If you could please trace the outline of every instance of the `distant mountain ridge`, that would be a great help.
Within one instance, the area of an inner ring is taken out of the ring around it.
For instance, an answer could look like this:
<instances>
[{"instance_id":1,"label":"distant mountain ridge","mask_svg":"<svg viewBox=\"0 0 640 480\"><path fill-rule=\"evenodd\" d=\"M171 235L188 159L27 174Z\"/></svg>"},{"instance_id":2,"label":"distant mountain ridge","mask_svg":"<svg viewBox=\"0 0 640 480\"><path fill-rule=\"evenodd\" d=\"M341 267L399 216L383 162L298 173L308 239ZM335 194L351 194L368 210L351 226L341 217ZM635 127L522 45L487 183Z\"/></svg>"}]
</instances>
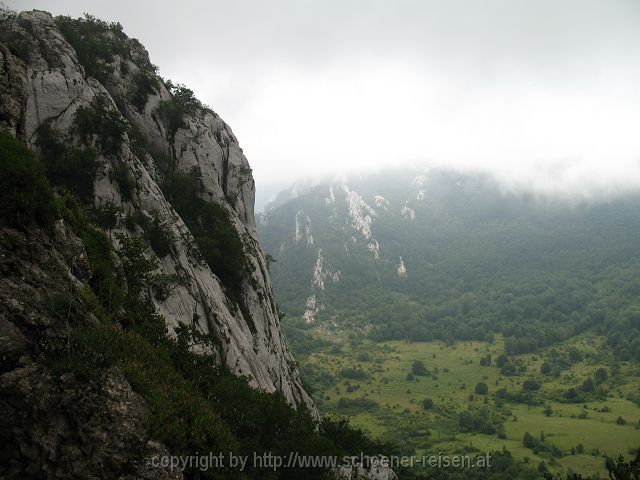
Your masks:
<instances>
[{"instance_id":1,"label":"distant mountain ridge","mask_svg":"<svg viewBox=\"0 0 640 480\"><path fill-rule=\"evenodd\" d=\"M638 304L627 292L623 305L608 305L603 286L631 275L639 271L640 247L635 240L640 233L639 196L630 194L603 201L572 203L550 198L539 200L528 194L506 193L491 176L441 170L393 169L336 181L316 182L286 190L258 218L258 227L265 249L276 259L271 268L280 306L292 317L310 323L358 326L377 339L485 339L499 333L505 336L511 349L529 351L592 327L604 329L627 320ZM610 338L623 356L640 354L636 335L639 325L633 322L631 339Z\"/></svg>"}]
</instances>

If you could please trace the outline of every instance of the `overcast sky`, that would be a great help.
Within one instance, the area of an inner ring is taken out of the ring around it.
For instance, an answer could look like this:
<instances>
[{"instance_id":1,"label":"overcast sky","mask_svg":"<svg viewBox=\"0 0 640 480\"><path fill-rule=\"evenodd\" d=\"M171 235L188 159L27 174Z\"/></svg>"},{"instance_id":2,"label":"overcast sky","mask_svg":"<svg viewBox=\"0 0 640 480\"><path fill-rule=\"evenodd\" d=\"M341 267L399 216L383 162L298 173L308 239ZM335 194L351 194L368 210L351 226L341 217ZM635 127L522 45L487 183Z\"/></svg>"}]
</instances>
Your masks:
<instances>
[{"instance_id":1,"label":"overcast sky","mask_svg":"<svg viewBox=\"0 0 640 480\"><path fill-rule=\"evenodd\" d=\"M4 0L7 6L18 10L36 8L77 16L87 11L105 20L120 20L128 34L144 43L163 76L191 87L203 101L213 107L233 128L252 166L261 198L298 177L412 162L491 170L514 185L564 193L606 192L640 185L640 0L458 0L384 1L368 0L174 1Z\"/></svg>"}]
</instances>

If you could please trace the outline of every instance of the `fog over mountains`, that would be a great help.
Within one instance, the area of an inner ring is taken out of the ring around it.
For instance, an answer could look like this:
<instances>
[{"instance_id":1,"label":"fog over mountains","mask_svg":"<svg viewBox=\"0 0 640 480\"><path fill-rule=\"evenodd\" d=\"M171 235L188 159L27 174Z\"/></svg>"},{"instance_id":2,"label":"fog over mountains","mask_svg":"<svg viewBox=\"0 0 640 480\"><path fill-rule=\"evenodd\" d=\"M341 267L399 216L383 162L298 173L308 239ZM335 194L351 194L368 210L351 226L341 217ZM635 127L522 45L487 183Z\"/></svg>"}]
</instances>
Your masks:
<instances>
[{"instance_id":1,"label":"fog over mountains","mask_svg":"<svg viewBox=\"0 0 640 480\"><path fill-rule=\"evenodd\" d=\"M496 174L511 186L555 194L586 196L631 188L640 184L640 139L635 130L640 121L640 64L640 7L637 1L503 1L349 1L301 2L290 0L267 4L260 2L183 2L176 16L169 2L7 0L9 6L18 9L43 8L77 16L88 10L104 20L120 20L128 32L145 43L164 76L187 85L233 125L253 166L259 207L275 193L303 177L417 162Z\"/></svg>"}]
</instances>

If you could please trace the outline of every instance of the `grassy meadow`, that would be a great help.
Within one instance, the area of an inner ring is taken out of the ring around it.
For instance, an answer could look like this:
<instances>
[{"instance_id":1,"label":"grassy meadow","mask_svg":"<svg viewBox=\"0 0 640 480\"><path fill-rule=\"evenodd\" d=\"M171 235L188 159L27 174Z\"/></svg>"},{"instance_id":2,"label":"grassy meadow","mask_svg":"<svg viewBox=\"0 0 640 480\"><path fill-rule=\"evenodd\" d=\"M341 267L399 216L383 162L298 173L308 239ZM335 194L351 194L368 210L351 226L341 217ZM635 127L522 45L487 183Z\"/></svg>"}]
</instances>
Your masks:
<instances>
[{"instance_id":1,"label":"grassy meadow","mask_svg":"<svg viewBox=\"0 0 640 480\"><path fill-rule=\"evenodd\" d=\"M606 477L605 457L630 456L640 445L640 407L637 403L640 386L640 373L637 363L617 362L607 354L600 337L584 335L536 354L514 355L505 361L514 367L499 368L496 364L505 362L501 340L491 343L474 341L445 344L441 342L408 342L394 341L378 343L357 340L355 336L341 338L333 334L329 344L300 359L306 381L310 383L321 412L350 418L351 423L378 438L400 445L403 454L484 452L507 449L517 461L539 468L541 463L552 473L576 472ZM526 446L524 438L527 433L533 438ZM566 392L573 389L576 396Z\"/></svg>"}]
</instances>

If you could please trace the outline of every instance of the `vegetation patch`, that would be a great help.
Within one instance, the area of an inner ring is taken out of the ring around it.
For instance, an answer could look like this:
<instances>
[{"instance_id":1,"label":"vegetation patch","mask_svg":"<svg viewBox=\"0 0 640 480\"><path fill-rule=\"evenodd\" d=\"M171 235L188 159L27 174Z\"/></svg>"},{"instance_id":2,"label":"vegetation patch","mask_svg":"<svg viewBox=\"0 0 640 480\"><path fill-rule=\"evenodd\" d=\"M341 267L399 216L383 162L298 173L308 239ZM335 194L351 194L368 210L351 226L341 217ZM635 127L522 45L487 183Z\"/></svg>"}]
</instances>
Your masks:
<instances>
[{"instance_id":1,"label":"vegetation patch","mask_svg":"<svg viewBox=\"0 0 640 480\"><path fill-rule=\"evenodd\" d=\"M181 84L174 85L171 81L166 81L165 85L172 95L171 99L162 101L157 108L157 113L165 125L167 130L167 139L170 144L174 145L176 132L185 126L185 115L193 116L202 111L207 111L212 112L212 110L196 98L192 90Z\"/></svg>"},{"instance_id":2,"label":"vegetation patch","mask_svg":"<svg viewBox=\"0 0 640 480\"><path fill-rule=\"evenodd\" d=\"M135 39L129 39L123 31L122 24L115 22L105 22L85 13L84 18L75 19L65 16L56 17L55 21L66 39L74 48L79 62L83 67L87 75L105 84L115 72L119 59L120 73L125 76L129 74L130 68L128 63L135 59L137 63L135 70L131 77L133 86L129 94L129 101L140 113L144 108L150 95L157 92L160 87L160 81L157 76L157 67L149 62L147 58L132 55L132 46L140 46Z\"/></svg>"},{"instance_id":3,"label":"vegetation patch","mask_svg":"<svg viewBox=\"0 0 640 480\"><path fill-rule=\"evenodd\" d=\"M54 215L54 206L52 190L47 180L43 166L33 153L8 133L0 132L0 220L14 226L28 227L34 224L48 227L52 226Z\"/></svg>"},{"instance_id":4,"label":"vegetation patch","mask_svg":"<svg viewBox=\"0 0 640 480\"><path fill-rule=\"evenodd\" d=\"M147 103L149 95L157 93L160 87L160 82L157 77L157 72L155 66L152 71L141 69L137 70L133 75L134 88L129 99L133 106L140 112L142 112Z\"/></svg>"},{"instance_id":5,"label":"vegetation patch","mask_svg":"<svg viewBox=\"0 0 640 480\"><path fill-rule=\"evenodd\" d=\"M328 334L320 334L307 326L307 344L314 347L296 352L304 382L311 385L314 398L321 412L343 416L372 435L396 446L395 452L410 455L492 451L492 467L477 478L539 478L542 472L564 479L569 471L607 476L606 458L624 453L629 462L628 452L635 454L640 430L640 407L629 400L640 387L635 362L619 363L603 337L584 335L576 340L561 343L535 354L505 355L503 339L497 338L493 343L483 342L380 342L363 341L356 334L335 330ZM584 402L562 402L557 398L569 388L576 388ZM558 377L550 374L544 364L554 364L559 358L567 361ZM476 478L469 472L438 472L439 478ZM343 379L342 371L363 371L359 378ZM404 478L421 478L419 471L402 472ZM514 366L513 373L506 377L501 370L508 364ZM421 371L420 363L431 375L415 375L412 370ZM296 320L286 317L285 326L298 324ZM598 388L607 393L603 398L594 395Z\"/></svg>"},{"instance_id":6,"label":"vegetation patch","mask_svg":"<svg viewBox=\"0 0 640 480\"><path fill-rule=\"evenodd\" d=\"M74 131L86 145L94 142L94 138L98 149L108 156L115 156L120 152L124 139L124 135L128 128L128 123L122 116L118 110L113 107L105 95L96 95L90 104L81 106L74 114Z\"/></svg>"},{"instance_id":7,"label":"vegetation patch","mask_svg":"<svg viewBox=\"0 0 640 480\"><path fill-rule=\"evenodd\" d=\"M87 204L93 200L95 175L98 167L97 154L95 150L85 147L77 147L68 138L64 138L51 127L49 123L44 123L38 128L36 143L43 161L46 174L51 183L56 186L66 188Z\"/></svg>"},{"instance_id":8,"label":"vegetation patch","mask_svg":"<svg viewBox=\"0 0 640 480\"><path fill-rule=\"evenodd\" d=\"M167 179L167 184L165 193L171 203L192 232L203 258L213 271L239 302L242 298L242 283L248 272L248 266L242 241L226 209L220 204L206 201L198 195L201 190L200 175L199 170L195 169L187 173L177 172Z\"/></svg>"},{"instance_id":9,"label":"vegetation patch","mask_svg":"<svg viewBox=\"0 0 640 480\"><path fill-rule=\"evenodd\" d=\"M86 13L84 17L75 19L65 16L56 17L55 22L67 41L73 46L80 64L84 67L86 74L104 83L114 71L113 63L117 56L124 58L129 58L129 51L125 42L127 38L120 23L102 21Z\"/></svg>"}]
</instances>

